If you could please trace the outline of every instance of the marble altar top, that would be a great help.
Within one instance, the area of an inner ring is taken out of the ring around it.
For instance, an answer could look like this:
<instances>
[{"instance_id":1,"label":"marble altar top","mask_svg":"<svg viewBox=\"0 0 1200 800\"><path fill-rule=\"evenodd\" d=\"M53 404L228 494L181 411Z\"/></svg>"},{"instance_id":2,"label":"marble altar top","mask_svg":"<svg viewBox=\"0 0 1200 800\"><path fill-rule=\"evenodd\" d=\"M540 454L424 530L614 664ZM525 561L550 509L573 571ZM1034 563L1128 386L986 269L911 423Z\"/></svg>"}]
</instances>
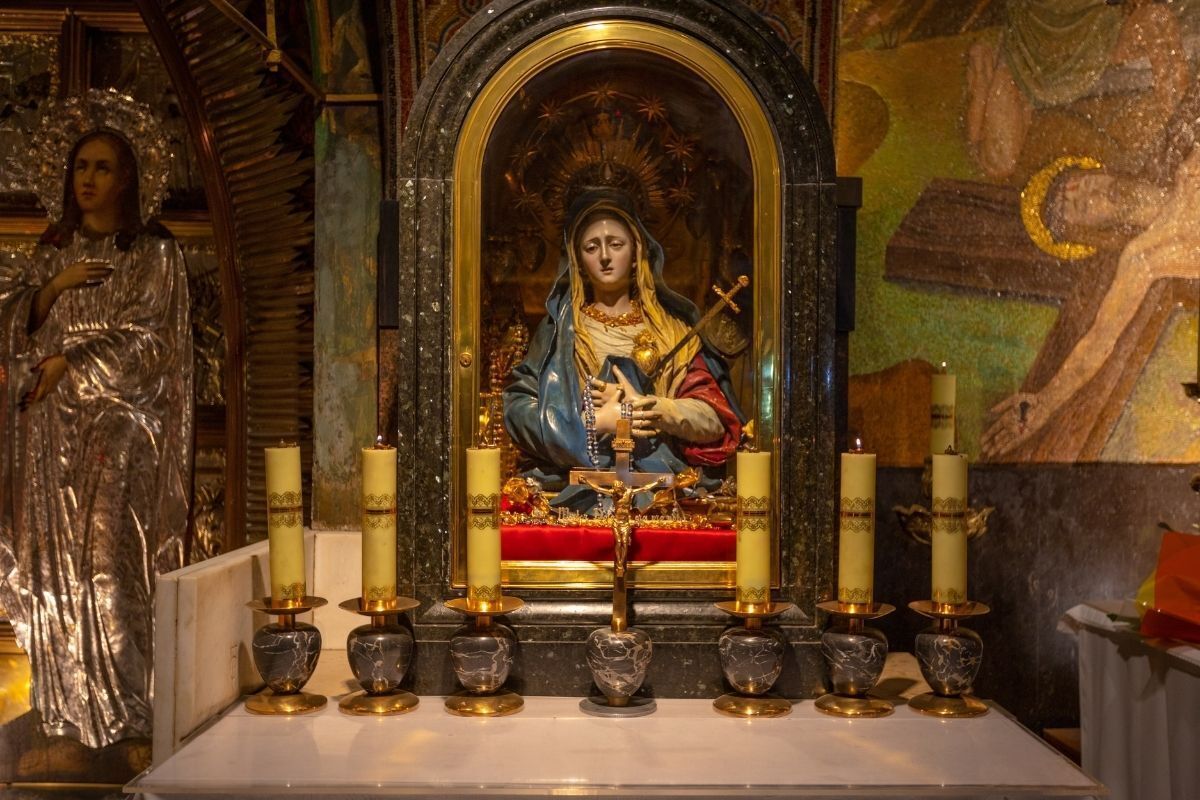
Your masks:
<instances>
[{"instance_id":1,"label":"marble altar top","mask_svg":"<svg viewBox=\"0 0 1200 800\"><path fill-rule=\"evenodd\" d=\"M1103 795L1104 789L998 708L977 719L940 720L920 715L901 704L890 718L851 721L822 715L810 701L799 701L789 717L748 721L718 715L709 700L660 699L655 714L635 719L598 719L579 712L579 697L528 697L521 713L497 719L468 719L448 715L440 697L422 697L418 709L406 715L381 718L351 717L339 712L336 701L349 685L326 681L321 687L332 696L324 710L293 718L254 716L238 702L166 760L147 771L126 788L149 796L212 795L412 795L433 797L550 795L731 797L738 796L1045 797Z\"/></svg>"}]
</instances>

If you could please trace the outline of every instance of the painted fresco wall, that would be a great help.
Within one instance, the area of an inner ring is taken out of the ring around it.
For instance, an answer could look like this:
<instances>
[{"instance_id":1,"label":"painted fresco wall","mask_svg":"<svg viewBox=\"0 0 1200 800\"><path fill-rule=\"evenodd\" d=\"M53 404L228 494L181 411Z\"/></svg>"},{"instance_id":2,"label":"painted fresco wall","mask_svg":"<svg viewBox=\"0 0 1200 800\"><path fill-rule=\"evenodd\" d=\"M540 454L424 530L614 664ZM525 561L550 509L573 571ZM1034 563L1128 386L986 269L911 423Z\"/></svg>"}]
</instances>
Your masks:
<instances>
[{"instance_id":1,"label":"painted fresco wall","mask_svg":"<svg viewBox=\"0 0 1200 800\"><path fill-rule=\"evenodd\" d=\"M314 525L325 528L357 528L361 521L360 451L376 437L376 389L378 372L376 330L376 270L381 180L380 111L376 102L327 104L316 124L315 141L316 177L316 290L313 515ZM316 75L328 92L339 95L370 96L378 91L379 49L367 29L375 24L370 5L356 0L333 0L328 3L328 27L321 31Z\"/></svg>"},{"instance_id":2,"label":"painted fresco wall","mask_svg":"<svg viewBox=\"0 0 1200 800\"><path fill-rule=\"evenodd\" d=\"M1084 0L975 0L943 4L919 0L847 0L839 33L836 129L839 173L864 178L864 206L859 216L857 330L851 341L850 427L860 429L886 465L918 465L928 448L928 374L943 359L958 376L959 446L975 460L1004 463L1109 462L1193 463L1200 460L1200 404L1187 398L1180 383L1197 380L1197 302L1200 297L1200 147L1200 3Z\"/></svg>"}]
</instances>

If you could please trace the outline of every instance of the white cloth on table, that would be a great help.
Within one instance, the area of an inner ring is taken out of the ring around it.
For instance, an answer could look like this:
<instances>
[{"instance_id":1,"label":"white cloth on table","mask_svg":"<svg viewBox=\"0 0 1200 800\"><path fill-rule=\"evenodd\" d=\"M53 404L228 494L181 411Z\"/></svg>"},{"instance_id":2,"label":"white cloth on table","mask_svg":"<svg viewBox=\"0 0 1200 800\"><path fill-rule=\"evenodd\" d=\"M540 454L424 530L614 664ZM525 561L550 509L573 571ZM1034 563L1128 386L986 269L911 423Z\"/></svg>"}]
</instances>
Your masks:
<instances>
[{"instance_id":1,"label":"white cloth on table","mask_svg":"<svg viewBox=\"0 0 1200 800\"><path fill-rule=\"evenodd\" d=\"M1058 629L1075 634L1078 639L1082 762L1083 769L1109 787L1113 800L1194 800L1200 797L1200 648L1180 642L1144 639L1135 629L1108 616L1118 611L1118 604L1081 604L1067 611Z\"/></svg>"}]
</instances>

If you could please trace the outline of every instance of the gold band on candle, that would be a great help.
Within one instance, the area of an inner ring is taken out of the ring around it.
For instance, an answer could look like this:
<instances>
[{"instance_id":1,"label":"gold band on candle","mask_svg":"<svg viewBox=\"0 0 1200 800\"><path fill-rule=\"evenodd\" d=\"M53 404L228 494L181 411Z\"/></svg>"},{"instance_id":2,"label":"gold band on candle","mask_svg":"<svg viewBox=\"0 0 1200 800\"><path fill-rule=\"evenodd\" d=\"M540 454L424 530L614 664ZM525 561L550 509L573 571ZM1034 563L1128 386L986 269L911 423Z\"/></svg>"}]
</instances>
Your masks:
<instances>
[{"instance_id":1,"label":"gold band on candle","mask_svg":"<svg viewBox=\"0 0 1200 800\"><path fill-rule=\"evenodd\" d=\"M481 494L469 496L468 504L469 528L486 528L498 525L499 503L499 495L495 494L488 495Z\"/></svg>"},{"instance_id":2,"label":"gold band on candle","mask_svg":"<svg viewBox=\"0 0 1200 800\"><path fill-rule=\"evenodd\" d=\"M468 608L476 611L487 611L490 605L500 603L503 596L501 583L490 586L482 585L478 586L472 585L468 587Z\"/></svg>"},{"instance_id":3,"label":"gold band on candle","mask_svg":"<svg viewBox=\"0 0 1200 800\"><path fill-rule=\"evenodd\" d=\"M769 497L744 497L739 499L738 527L742 530L753 531L764 531L769 529Z\"/></svg>"}]
</instances>

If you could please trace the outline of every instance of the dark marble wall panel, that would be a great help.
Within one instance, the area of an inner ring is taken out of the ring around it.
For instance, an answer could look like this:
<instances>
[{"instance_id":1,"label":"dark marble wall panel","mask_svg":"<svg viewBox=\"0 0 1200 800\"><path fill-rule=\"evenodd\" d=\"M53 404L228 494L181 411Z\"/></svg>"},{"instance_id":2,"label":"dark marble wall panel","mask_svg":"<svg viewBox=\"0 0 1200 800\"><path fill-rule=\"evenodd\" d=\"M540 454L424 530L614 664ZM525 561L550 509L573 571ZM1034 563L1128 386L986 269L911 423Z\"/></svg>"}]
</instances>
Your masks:
<instances>
[{"instance_id":1,"label":"dark marble wall panel","mask_svg":"<svg viewBox=\"0 0 1200 800\"><path fill-rule=\"evenodd\" d=\"M1156 563L1161 520L1182 528L1200 519L1200 497L1188 487L1193 469L1170 466L1096 464L1029 467L974 467L970 475L971 505L995 505L987 536L972 543L969 556L969 595L989 605L993 611L970 624L984 639L984 659L976 693L998 701L1032 729L1078 725L1078 684L1074 638L1056 630L1059 618L1071 607L1087 600L1129 598ZM891 649L911 651L916 633L927 621L906 608L908 601L929 598L929 548L907 539L890 508L921 501L918 469L882 469L878 477L878 527L876 541L876 600L895 604L900 610L877 624L889 637Z\"/></svg>"}]
</instances>

